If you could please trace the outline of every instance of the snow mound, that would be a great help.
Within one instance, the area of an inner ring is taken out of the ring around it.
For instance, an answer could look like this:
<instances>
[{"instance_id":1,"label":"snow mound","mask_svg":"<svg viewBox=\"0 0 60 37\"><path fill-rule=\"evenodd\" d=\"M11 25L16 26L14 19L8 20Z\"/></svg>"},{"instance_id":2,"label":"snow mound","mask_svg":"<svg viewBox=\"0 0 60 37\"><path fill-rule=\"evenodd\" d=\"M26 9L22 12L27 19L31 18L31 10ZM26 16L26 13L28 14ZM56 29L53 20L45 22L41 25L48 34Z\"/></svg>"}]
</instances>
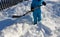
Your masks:
<instances>
[{"instance_id":1,"label":"snow mound","mask_svg":"<svg viewBox=\"0 0 60 37\"><path fill-rule=\"evenodd\" d=\"M3 31L2 36L7 37L43 37L43 35L42 31L38 31L37 28L39 28L35 25L30 25L26 23L23 23L19 24L15 24L9 27L8 27L2 31L2 33Z\"/></svg>"}]
</instances>

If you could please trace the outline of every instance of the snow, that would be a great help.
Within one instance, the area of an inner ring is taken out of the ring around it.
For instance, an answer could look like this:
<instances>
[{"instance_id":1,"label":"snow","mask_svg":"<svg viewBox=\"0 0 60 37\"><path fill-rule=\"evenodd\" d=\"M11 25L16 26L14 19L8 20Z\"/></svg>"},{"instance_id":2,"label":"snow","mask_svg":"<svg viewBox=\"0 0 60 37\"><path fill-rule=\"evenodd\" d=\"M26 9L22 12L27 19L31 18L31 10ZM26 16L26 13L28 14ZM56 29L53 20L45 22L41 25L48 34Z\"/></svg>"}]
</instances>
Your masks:
<instances>
[{"instance_id":1,"label":"snow","mask_svg":"<svg viewBox=\"0 0 60 37\"><path fill-rule=\"evenodd\" d=\"M42 20L39 22L37 23L39 24L33 25L33 18L32 13L30 13L23 17L19 18L11 18L12 15L22 15L26 13L28 11L30 11L31 1L31 0L27 1L25 1L16 5L6 9L0 12L0 37L60 37L60 18L59 11L60 13L59 8L60 6L58 1L60 0L53 0L47 1L46 0L47 4L48 5L44 6L41 7L42 11ZM57 5L57 6L56 7L56 5Z\"/></svg>"}]
</instances>

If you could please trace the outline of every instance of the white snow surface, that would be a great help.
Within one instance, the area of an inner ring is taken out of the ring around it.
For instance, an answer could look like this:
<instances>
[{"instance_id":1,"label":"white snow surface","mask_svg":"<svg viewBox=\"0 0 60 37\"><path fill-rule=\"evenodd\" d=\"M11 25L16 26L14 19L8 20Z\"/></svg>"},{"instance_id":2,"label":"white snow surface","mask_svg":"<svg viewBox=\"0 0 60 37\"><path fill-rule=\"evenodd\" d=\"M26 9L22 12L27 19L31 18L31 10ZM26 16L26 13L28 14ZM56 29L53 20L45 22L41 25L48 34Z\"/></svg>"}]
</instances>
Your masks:
<instances>
[{"instance_id":1,"label":"white snow surface","mask_svg":"<svg viewBox=\"0 0 60 37\"><path fill-rule=\"evenodd\" d=\"M55 5L53 2L53 4L51 3L47 3L47 5L46 6L42 6L41 8L42 12L42 19L39 23L38 21L38 24L34 25L32 24L33 20L32 22L33 18L32 13L30 13L23 17L19 18L11 18L12 15L22 15L26 13L26 12L30 10L31 2L31 0L27 1L25 1L16 5L6 9L0 12L0 21L2 21L8 19L14 20L18 23L11 24L13 25L7 27L0 31L0 37L60 37L60 16L59 16L55 14L54 13L54 12L57 13L56 11L52 11L55 9L51 7ZM55 0L57 1L53 0L52 1L57 3L55 4L60 4L58 3L56 2L60 0ZM47 2L48 2L48 1L47 0ZM51 2L51 1L50 0L50 2Z\"/></svg>"}]
</instances>

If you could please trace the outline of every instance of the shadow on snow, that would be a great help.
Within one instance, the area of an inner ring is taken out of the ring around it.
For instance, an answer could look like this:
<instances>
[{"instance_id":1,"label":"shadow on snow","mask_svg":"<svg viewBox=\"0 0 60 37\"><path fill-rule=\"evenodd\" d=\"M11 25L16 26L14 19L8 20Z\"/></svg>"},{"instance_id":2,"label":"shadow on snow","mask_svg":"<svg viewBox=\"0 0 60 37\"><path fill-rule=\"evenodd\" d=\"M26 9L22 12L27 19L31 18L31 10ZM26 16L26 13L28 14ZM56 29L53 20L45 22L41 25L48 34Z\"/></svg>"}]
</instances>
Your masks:
<instances>
[{"instance_id":1,"label":"shadow on snow","mask_svg":"<svg viewBox=\"0 0 60 37\"><path fill-rule=\"evenodd\" d=\"M15 22L15 24L18 23L22 23L26 22L28 24L32 24L32 22L33 22L31 17L28 15L27 16L20 18L19 18L15 20L8 19L1 21L0 22L0 30L2 30L9 26L13 25ZM37 24L38 28L37 29L38 31L42 30L40 29L43 28L46 34L51 35L51 29L46 26L45 26L41 23Z\"/></svg>"}]
</instances>

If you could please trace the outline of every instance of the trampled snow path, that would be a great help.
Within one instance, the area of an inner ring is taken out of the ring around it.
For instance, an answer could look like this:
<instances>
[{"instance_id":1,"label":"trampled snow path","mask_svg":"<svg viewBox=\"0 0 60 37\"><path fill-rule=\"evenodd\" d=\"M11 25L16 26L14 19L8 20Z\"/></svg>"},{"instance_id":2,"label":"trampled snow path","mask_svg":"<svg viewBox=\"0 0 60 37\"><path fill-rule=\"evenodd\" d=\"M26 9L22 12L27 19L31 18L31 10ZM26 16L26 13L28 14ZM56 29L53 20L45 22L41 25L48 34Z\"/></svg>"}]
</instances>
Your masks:
<instances>
[{"instance_id":1,"label":"trampled snow path","mask_svg":"<svg viewBox=\"0 0 60 37\"><path fill-rule=\"evenodd\" d=\"M36 25L34 25L32 24L33 21L32 21L32 15L31 14L26 15L26 16L18 19L12 20L8 18L8 19L0 21L0 37L60 37L60 25L59 25L60 23L59 23L59 20L60 20L59 16L56 15L56 14L53 14L52 8L51 8L53 6L56 6L52 4L49 4L49 5L47 9L47 6L46 7L42 7L42 21ZM3 13L5 12L5 13L7 13L7 15L5 14L5 16L7 16L10 17L11 14L12 14L12 12L18 12L16 14L19 14L20 10L25 13L25 11L24 11L25 9L22 8L25 8L25 6L23 5L23 3L22 4L19 4L11 8L9 8L9 10L6 10L4 12L2 12ZM30 5L27 8L29 8ZM20 9L20 7L23 7ZM48 8L50 8L50 10ZM9 12L11 12L10 14ZM24 14L22 13L22 14ZM2 16L2 14L1 15ZM18 22L16 23L16 22ZM50 6L50 7L49 6ZM22 10L21 9L22 9ZM29 9L28 9L29 10ZM57 9L58 10L58 9ZM4 15L3 15L4 16ZM4 19L4 18L3 18ZM1 19L0 19L1 20Z\"/></svg>"}]
</instances>

